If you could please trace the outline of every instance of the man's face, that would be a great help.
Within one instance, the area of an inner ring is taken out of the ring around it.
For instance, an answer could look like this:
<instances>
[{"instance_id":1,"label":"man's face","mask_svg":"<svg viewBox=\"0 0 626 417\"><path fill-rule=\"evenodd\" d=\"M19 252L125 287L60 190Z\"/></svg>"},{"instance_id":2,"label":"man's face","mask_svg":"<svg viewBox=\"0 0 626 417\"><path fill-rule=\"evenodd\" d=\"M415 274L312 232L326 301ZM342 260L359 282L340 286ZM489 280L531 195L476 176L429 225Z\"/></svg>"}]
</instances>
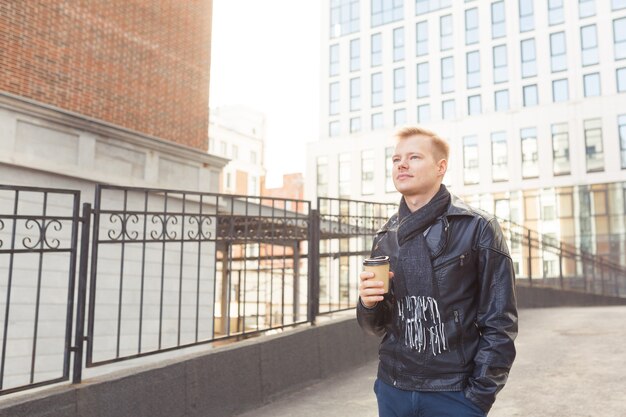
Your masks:
<instances>
[{"instance_id":1,"label":"man's face","mask_svg":"<svg viewBox=\"0 0 626 417\"><path fill-rule=\"evenodd\" d=\"M407 138L398 140L392 160L393 162L393 181L396 189L404 196L413 196L425 194L438 190L441 183L447 167L447 161L442 159L438 160L433 148L432 140L429 136L421 135L415 135Z\"/></svg>"}]
</instances>

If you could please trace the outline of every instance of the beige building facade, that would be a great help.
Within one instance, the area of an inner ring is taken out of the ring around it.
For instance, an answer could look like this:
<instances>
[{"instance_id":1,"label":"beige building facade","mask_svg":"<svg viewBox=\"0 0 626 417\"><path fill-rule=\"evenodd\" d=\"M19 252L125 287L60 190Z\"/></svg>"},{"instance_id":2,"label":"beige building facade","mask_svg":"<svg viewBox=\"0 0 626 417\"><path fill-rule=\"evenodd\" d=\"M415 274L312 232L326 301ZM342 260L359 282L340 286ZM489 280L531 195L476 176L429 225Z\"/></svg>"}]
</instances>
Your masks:
<instances>
[{"instance_id":1,"label":"beige building facade","mask_svg":"<svg viewBox=\"0 0 626 417\"><path fill-rule=\"evenodd\" d=\"M580 2L521 0L478 1L423 0L395 1L330 0L323 3L321 117L322 134L319 141L308 147L306 197L325 196L384 202L399 201L391 179L390 155L393 151L393 132L404 124L421 124L441 134L452 146L449 170L444 181L452 192L465 198L469 203L558 240L626 264L626 3L622 0ZM553 259L541 260L544 271L556 267ZM523 273L521 258L517 269Z\"/></svg>"}]
</instances>

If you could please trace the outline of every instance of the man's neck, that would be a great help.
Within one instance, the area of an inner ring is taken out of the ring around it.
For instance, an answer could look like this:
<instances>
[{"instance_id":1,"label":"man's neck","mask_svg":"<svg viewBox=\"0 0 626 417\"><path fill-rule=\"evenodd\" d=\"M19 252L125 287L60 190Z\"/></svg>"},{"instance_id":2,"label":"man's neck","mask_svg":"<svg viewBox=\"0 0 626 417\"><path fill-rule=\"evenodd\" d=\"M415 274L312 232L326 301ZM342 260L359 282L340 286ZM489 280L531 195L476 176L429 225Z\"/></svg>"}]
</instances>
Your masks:
<instances>
[{"instance_id":1,"label":"man's neck","mask_svg":"<svg viewBox=\"0 0 626 417\"><path fill-rule=\"evenodd\" d=\"M423 194L409 195L404 195L404 199L410 211L414 212L418 210L424 206L436 195L440 188L440 184L428 192Z\"/></svg>"}]
</instances>

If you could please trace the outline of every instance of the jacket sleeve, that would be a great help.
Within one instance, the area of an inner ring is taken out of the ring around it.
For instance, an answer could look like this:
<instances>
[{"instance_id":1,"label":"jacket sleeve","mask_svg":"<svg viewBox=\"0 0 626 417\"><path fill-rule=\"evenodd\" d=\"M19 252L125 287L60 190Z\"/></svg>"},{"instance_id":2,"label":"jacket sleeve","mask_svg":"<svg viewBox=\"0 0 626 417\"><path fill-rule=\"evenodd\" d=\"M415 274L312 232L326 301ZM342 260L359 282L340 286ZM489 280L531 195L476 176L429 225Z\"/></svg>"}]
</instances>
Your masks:
<instances>
[{"instance_id":1,"label":"jacket sleeve","mask_svg":"<svg viewBox=\"0 0 626 417\"><path fill-rule=\"evenodd\" d=\"M511 258L502 232L496 219L492 219L481 232L477 244L478 258L479 302L477 317L477 325L481 335L477 353L474 358L475 367L465 392L465 396L487 413L495 401L496 394L504 387L516 353L514 343L518 330L518 319L515 292L514 272Z\"/></svg>"},{"instance_id":2,"label":"jacket sleeve","mask_svg":"<svg viewBox=\"0 0 626 417\"><path fill-rule=\"evenodd\" d=\"M358 298L356 311L358 324L369 334L377 336L384 336L386 332L386 329L391 322L392 309L391 298L391 293L385 294L382 302L378 302L374 307L368 308L363 305L360 297ZM371 257L379 254L375 251L383 235L378 234L375 238L372 245Z\"/></svg>"},{"instance_id":3,"label":"jacket sleeve","mask_svg":"<svg viewBox=\"0 0 626 417\"><path fill-rule=\"evenodd\" d=\"M357 320L361 328L371 335L380 336L384 336L386 333L386 328L391 322L391 303L387 294L382 302L377 303L374 307L370 308L365 307L359 298L357 305Z\"/></svg>"}]
</instances>

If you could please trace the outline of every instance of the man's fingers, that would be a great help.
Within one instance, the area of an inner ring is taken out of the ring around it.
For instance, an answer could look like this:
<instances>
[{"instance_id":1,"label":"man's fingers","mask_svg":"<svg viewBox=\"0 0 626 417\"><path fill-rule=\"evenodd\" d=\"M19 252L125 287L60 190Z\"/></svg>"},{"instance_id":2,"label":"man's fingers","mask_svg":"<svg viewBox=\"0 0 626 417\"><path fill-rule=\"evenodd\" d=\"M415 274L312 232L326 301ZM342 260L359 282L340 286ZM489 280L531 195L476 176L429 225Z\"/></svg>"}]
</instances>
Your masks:
<instances>
[{"instance_id":1,"label":"man's fingers","mask_svg":"<svg viewBox=\"0 0 626 417\"><path fill-rule=\"evenodd\" d=\"M374 277L374 273L373 272L369 272L363 271L360 275L360 279L363 281L368 280Z\"/></svg>"}]
</instances>

